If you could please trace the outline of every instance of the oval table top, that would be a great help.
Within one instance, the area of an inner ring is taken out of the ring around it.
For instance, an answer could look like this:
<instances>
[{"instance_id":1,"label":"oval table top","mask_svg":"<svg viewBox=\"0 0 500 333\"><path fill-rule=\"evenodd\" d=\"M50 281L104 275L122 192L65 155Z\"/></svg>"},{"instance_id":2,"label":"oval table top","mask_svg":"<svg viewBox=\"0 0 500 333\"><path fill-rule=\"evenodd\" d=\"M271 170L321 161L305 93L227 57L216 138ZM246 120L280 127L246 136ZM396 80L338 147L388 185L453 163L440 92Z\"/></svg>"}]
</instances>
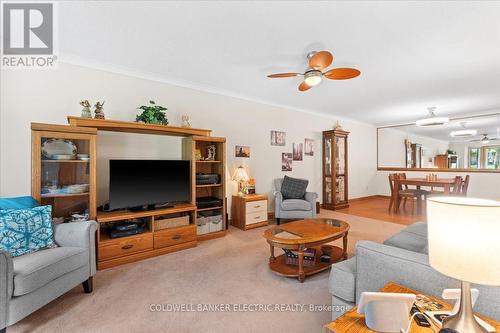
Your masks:
<instances>
[{"instance_id":1,"label":"oval table top","mask_svg":"<svg viewBox=\"0 0 500 333\"><path fill-rule=\"evenodd\" d=\"M263 235L268 241L280 244L289 244L289 245L320 242L344 234L348 231L350 227L348 223L344 221L336 219L318 218L313 219L306 219L287 223L283 225L277 225L265 231Z\"/></svg>"}]
</instances>

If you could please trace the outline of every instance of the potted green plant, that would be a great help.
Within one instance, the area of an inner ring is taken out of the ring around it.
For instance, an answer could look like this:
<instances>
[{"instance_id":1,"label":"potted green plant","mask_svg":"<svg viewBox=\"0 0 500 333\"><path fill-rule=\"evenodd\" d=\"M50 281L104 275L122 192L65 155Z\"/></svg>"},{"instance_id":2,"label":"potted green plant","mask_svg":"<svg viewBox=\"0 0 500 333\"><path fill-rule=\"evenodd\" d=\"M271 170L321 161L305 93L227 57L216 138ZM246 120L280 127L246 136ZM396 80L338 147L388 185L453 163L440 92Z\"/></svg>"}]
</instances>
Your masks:
<instances>
[{"instance_id":1,"label":"potted green plant","mask_svg":"<svg viewBox=\"0 0 500 333\"><path fill-rule=\"evenodd\" d=\"M137 108L143 111L141 114L136 116L136 121L141 122L153 124L157 124L168 125L168 120L164 111L168 109L164 107L156 104L154 100L150 100L148 106L141 106Z\"/></svg>"}]
</instances>

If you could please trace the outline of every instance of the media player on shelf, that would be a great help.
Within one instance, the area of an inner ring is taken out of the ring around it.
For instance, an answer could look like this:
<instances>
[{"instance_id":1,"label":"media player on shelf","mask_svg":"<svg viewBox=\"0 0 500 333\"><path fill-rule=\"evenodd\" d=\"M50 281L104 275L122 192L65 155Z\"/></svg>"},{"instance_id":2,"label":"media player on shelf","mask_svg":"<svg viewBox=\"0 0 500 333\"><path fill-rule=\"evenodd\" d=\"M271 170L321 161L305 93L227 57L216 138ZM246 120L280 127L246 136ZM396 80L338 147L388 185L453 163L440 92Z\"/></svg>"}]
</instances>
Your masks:
<instances>
[{"instance_id":1,"label":"media player on shelf","mask_svg":"<svg viewBox=\"0 0 500 333\"><path fill-rule=\"evenodd\" d=\"M196 198L196 202L197 208L201 209L206 208L210 208L222 206L222 200L218 198L209 196L207 197L200 197Z\"/></svg>"},{"instance_id":2,"label":"media player on shelf","mask_svg":"<svg viewBox=\"0 0 500 333\"><path fill-rule=\"evenodd\" d=\"M199 185L205 185L216 184L220 183L220 175L215 173L196 173L196 184Z\"/></svg>"},{"instance_id":3,"label":"media player on shelf","mask_svg":"<svg viewBox=\"0 0 500 333\"><path fill-rule=\"evenodd\" d=\"M116 238L128 236L143 233L145 230L144 226L146 221L142 219L132 219L127 221L121 222L114 224L108 229L108 233L110 238Z\"/></svg>"}]
</instances>

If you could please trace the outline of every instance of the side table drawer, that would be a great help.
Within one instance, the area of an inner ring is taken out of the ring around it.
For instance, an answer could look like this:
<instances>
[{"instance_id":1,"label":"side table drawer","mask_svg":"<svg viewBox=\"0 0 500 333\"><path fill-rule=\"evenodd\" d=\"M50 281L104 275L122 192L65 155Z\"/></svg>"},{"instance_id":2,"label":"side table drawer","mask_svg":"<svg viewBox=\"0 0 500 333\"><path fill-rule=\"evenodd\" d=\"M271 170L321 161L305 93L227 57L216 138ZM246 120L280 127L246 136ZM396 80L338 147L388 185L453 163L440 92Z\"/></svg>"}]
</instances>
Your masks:
<instances>
[{"instance_id":1,"label":"side table drawer","mask_svg":"<svg viewBox=\"0 0 500 333\"><path fill-rule=\"evenodd\" d=\"M246 202L246 214L263 211L266 211L267 213L267 200L258 200L260 201L256 201Z\"/></svg>"},{"instance_id":2,"label":"side table drawer","mask_svg":"<svg viewBox=\"0 0 500 333\"><path fill-rule=\"evenodd\" d=\"M153 248L153 236L151 232L137 236L118 238L103 245L99 246L98 253L99 260L105 260L114 258L129 254L146 250Z\"/></svg>"},{"instance_id":3,"label":"side table drawer","mask_svg":"<svg viewBox=\"0 0 500 333\"><path fill-rule=\"evenodd\" d=\"M257 223L267 221L267 210L257 211L259 212L248 213L246 216L246 225L254 224Z\"/></svg>"}]
</instances>

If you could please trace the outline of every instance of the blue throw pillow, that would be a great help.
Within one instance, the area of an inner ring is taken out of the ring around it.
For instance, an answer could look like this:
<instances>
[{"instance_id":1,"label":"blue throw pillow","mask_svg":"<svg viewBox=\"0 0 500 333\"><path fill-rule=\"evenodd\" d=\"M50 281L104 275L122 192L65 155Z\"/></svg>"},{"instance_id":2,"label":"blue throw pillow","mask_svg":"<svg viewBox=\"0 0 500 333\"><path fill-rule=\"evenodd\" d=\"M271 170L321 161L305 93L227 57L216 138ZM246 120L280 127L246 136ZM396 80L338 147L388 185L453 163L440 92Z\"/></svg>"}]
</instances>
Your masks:
<instances>
[{"instance_id":1,"label":"blue throw pillow","mask_svg":"<svg viewBox=\"0 0 500 333\"><path fill-rule=\"evenodd\" d=\"M24 197L6 198L0 198L0 210L13 209L22 209L38 207L39 205L38 203L33 197L29 196L22 196Z\"/></svg>"},{"instance_id":2,"label":"blue throw pillow","mask_svg":"<svg viewBox=\"0 0 500 333\"><path fill-rule=\"evenodd\" d=\"M52 208L51 205L25 209L14 209L0 210L0 249L7 251L14 257L33 252L43 248L54 246L51 212Z\"/></svg>"}]
</instances>

